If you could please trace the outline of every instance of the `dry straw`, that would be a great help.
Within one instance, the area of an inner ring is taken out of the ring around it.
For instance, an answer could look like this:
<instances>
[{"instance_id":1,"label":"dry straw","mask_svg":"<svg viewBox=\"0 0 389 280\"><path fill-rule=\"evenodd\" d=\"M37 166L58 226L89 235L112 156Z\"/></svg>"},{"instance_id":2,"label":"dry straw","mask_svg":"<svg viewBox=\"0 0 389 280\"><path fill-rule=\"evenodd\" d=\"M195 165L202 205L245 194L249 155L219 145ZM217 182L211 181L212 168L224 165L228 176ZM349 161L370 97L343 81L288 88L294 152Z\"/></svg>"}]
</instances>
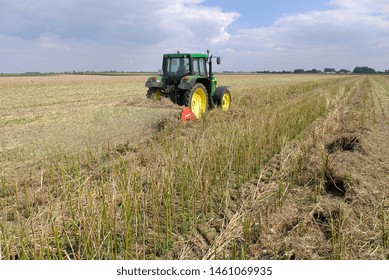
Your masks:
<instances>
[{"instance_id":1,"label":"dry straw","mask_svg":"<svg viewBox=\"0 0 389 280\"><path fill-rule=\"evenodd\" d=\"M86 81L82 80L40 82L35 86L11 84L8 89L21 97L29 93L41 99L41 103L54 110L36 123L48 129L43 141L35 141L38 136L33 132L25 135L43 149L37 150L33 156L46 160L25 165L31 159L22 141L16 143L24 153L20 159L26 176L19 176L9 170L2 177L1 202L2 256L7 259L185 259L241 258L347 258L351 234L346 227L352 215L342 208L336 213L329 208L321 212L314 210L328 199L323 194L323 172L328 168L317 149L322 144L323 136L340 123L365 125L381 122L377 112L385 112L385 90L375 91L372 99L362 93L378 84L389 85L386 79L368 80L355 76L304 75L300 76L222 76L222 84L230 84L233 95L233 105L228 113L215 109L195 123L183 124L173 117L177 112L177 107L165 108L136 101L144 94L143 81L133 78L128 81L123 78ZM328 232L332 237L320 245L316 244L318 250L330 250L330 255L318 254L300 246L296 240L310 240L313 232ZM382 205L380 217L381 244L387 244L387 231L386 208ZM300 208L291 198L302 192L301 186L313 189L301 197L307 206ZM64 138L71 149L67 151L54 136L55 130L70 133ZM17 134L23 128L23 124L8 123L7 128ZM357 108L361 103L364 109L339 116L343 108ZM315 173L310 179L303 176L307 171ZM318 168L314 171L308 167L316 161ZM39 114L39 110L31 109L33 117ZM314 213L299 215L300 210ZM381 106L379 110L371 110L371 106ZM83 130L88 131L87 135L77 133ZM290 219L283 215L288 210ZM133 129L140 125L144 130Z\"/></svg>"}]
</instances>

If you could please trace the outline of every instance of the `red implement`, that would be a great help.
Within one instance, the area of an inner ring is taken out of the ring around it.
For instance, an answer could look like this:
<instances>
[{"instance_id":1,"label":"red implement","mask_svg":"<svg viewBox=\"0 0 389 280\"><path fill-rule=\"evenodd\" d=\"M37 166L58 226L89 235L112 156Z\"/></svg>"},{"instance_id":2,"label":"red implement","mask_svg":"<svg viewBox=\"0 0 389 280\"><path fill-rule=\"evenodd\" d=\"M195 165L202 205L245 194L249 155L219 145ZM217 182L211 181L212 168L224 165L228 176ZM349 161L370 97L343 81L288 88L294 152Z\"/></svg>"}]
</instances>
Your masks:
<instances>
[{"instance_id":1,"label":"red implement","mask_svg":"<svg viewBox=\"0 0 389 280\"><path fill-rule=\"evenodd\" d=\"M185 107L182 111L182 113L181 118L182 122L194 121L198 119L196 117L195 115L191 110L189 107Z\"/></svg>"}]
</instances>

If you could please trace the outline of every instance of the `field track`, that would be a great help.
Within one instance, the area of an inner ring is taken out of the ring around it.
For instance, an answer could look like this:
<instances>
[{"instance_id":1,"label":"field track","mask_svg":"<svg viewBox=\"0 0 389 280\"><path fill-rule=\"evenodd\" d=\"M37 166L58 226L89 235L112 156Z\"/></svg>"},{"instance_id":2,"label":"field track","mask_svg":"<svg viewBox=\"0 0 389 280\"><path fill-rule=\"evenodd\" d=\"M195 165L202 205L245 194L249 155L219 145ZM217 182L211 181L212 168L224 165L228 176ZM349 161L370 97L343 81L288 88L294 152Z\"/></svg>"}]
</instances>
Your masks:
<instances>
[{"instance_id":1,"label":"field track","mask_svg":"<svg viewBox=\"0 0 389 280\"><path fill-rule=\"evenodd\" d=\"M232 107L227 113L212 109L202 120L184 125L179 120L180 107L165 101L155 103L145 100L144 77L70 76L0 78L0 228L1 256L6 259L389 259L389 251L389 80L388 76L318 75L223 75L218 77L220 85L231 85Z\"/></svg>"}]
</instances>

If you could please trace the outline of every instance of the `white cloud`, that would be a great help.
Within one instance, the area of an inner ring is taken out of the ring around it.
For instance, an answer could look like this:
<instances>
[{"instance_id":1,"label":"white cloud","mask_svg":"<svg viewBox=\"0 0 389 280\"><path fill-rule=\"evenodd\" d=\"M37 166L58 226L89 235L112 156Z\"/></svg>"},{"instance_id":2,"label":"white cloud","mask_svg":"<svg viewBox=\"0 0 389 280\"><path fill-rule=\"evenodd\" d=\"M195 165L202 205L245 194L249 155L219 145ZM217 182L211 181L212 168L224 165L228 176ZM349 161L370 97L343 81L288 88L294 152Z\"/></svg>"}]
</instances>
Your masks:
<instances>
[{"instance_id":1,"label":"white cloud","mask_svg":"<svg viewBox=\"0 0 389 280\"><path fill-rule=\"evenodd\" d=\"M221 53L231 54L235 52L235 50L231 48L227 48L225 49L221 49L220 52Z\"/></svg>"},{"instance_id":2,"label":"white cloud","mask_svg":"<svg viewBox=\"0 0 389 280\"><path fill-rule=\"evenodd\" d=\"M81 0L67 0L61 1L39 0L32 2L28 0L9 1L0 0L0 36L3 42L0 46L0 51L8 53L8 63L0 64L0 72L11 71L31 71L32 67L38 71L44 71L46 67L38 65L53 65L53 59L59 64L53 71L80 69L101 70L99 61L104 57L118 58L112 54L113 51L122 53L142 56L143 63L138 63L138 70L154 70L159 67L161 53L174 51L178 49L189 51L203 51L216 45L222 45L229 40L230 35L227 31L227 27L240 15L236 13L223 13L219 8L201 6L202 0L141 0L131 1L121 0L103 1ZM70 57L76 57L80 60L70 59L75 63L72 68L67 69L58 61L58 57L63 57L66 67L70 67L68 63ZM36 56L41 57L41 63L28 64ZM112 67L116 70L114 63L108 63L103 70ZM25 59L24 63L19 63L21 56ZM95 59L91 59L91 55L96 55ZM14 52L9 50L19 50Z\"/></svg>"},{"instance_id":3,"label":"white cloud","mask_svg":"<svg viewBox=\"0 0 389 280\"><path fill-rule=\"evenodd\" d=\"M239 18L239 13L225 13L218 7L208 7L203 5L204 0L113 0L109 1L83 0L65 0L61 1L39 0L20 0L16 1L0 0L0 51L2 58L0 65L0 72L29 71L114 70L124 71L155 70L159 68L162 53L173 52L178 49L182 51L204 51L209 48L214 54L223 54L223 65L216 70L287 70L332 67L351 69L359 64L370 66L381 70L389 68L389 32L389 0L328 0L331 8L327 10L319 10L283 16L268 27L236 30L233 34L228 29Z\"/></svg>"},{"instance_id":4,"label":"white cloud","mask_svg":"<svg viewBox=\"0 0 389 280\"><path fill-rule=\"evenodd\" d=\"M227 26L231 24L238 17L238 13L224 13L218 8L204 7L197 5L186 5L186 3L197 4L201 3L203 1L176 1L172 4L167 4L165 8L157 12L157 18L161 19L159 25L163 32L170 40L174 40L177 43L182 42L186 45L196 46L198 44L219 44L227 42L230 36L226 30Z\"/></svg>"},{"instance_id":5,"label":"white cloud","mask_svg":"<svg viewBox=\"0 0 389 280\"><path fill-rule=\"evenodd\" d=\"M281 17L271 26L263 28L245 29L233 34L229 43L230 47L240 50L241 55L250 51L251 60L257 61L257 65L247 63L245 70L261 70L265 69L278 70L300 68L310 69L315 68L322 68L330 66L341 68L347 67L353 70L357 63L373 63L377 70L383 70L389 67L389 60L384 61L389 55L388 43L389 39L389 1L377 0L359 1L335 0L331 2L333 9L321 11L313 11ZM231 64L231 68L238 67Z\"/></svg>"},{"instance_id":6,"label":"white cloud","mask_svg":"<svg viewBox=\"0 0 389 280\"><path fill-rule=\"evenodd\" d=\"M72 51L72 47L60 40L58 37L47 34L48 35L43 34L39 39L39 46L44 49L56 49L66 51Z\"/></svg>"},{"instance_id":7,"label":"white cloud","mask_svg":"<svg viewBox=\"0 0 389 280\"><path fill-rule=\"evenodd\" d=\"M386 14L386 17L389 10L389 1L387 0L357 0L359 1L351 0L333 0L329 3L336 8L348 10L353 12L354 13L368 14L375 13L382 14Z\"/></svg>"}]
</instances>

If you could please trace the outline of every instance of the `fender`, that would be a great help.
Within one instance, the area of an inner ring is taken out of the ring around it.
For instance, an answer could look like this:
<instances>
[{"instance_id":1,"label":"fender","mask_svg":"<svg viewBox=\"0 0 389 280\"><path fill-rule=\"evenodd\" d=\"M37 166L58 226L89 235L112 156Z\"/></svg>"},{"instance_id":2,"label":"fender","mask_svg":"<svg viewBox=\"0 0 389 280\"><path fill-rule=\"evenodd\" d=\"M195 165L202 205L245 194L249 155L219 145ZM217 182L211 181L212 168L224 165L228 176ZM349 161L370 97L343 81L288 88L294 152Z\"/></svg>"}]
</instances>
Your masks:
<instances>
[{"instance_id":1,"label":"fender","mask_svg":"<svg viewBox=\"0 0 389 280\"><path fill-rule=\"evenodd\" d=\"M208 83L206 79L203 78L205 77L199 76L187 76L183 78L182 77L180 84L178 85L178 89L183 90L188 90L192 88L195 84L196 83L202 83L207 89L207 85Z\"/></svg>"},{"instance_id":2,"label":"fender","mask_svg":"<svg viewBox=\"0 0 389 280\"><path fill-rule=\"evenodd\" d=\"M225 90L229 88L229 86L221 86L217 87L214 93L215 96L217 93L220 94L224 92Z\"/></svg>"},{"instance_id":3,"label":"fender","mask_svg":"<svg viewBox=\"0 0 389 280\"><path fill-rule=\"evenodd\" d=\"M178 84L178 89L183 90L188 90L192 88L197 81L197 78L186 77L182 79L181 80L181 81L179 85Z\"/></svg>"},{"instance_id":4,"label":"fender","mask_svg":"<svg viewBox=\"0 0 389 280\"><path fill-rule=\"evenodd\" d=\"M145 84L146 87L151 88L159 88L164 89L165 87L162 77L158 76L159 77L149 77Z\"/></svg>"},{"instance_id":5,"label":"fender","mask_svg":"<svg viewBox=\"0 0 389 280\"><path fill-rule=\"evenodd\" d=\"M217 87L213 95L214 96L217 94L222 94L223 92L224 91L230 87L231 86L219 86L221 87Z\"/></svg>"}]
</instances>

